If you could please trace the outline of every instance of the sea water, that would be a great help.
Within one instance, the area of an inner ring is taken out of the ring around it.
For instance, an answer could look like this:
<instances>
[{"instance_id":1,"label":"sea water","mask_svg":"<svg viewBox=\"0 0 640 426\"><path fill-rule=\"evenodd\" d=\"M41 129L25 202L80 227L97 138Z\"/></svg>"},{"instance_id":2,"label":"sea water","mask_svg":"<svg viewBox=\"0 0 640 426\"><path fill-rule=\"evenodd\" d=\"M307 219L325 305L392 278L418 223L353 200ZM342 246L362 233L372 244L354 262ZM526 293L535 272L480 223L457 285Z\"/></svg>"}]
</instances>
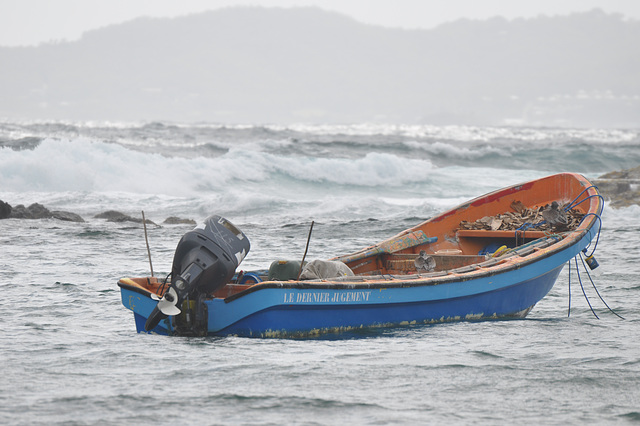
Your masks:
<instances>
[{"instance_id":1,"label":"sea water","mask_svg":"<svg viewBox=\"0 0 640 426\"><path fill-rule=\"evenodd\" d=\"M93 216L111 209L153 221L147 232L155 275L168 274L176 243L193 226L162 224L168 216L200 220L214 213L228 218L248 235L252 249L240 268L265 268L275 259L301 259L311 223L315 222L306 259L324 259L371 245L466 200L501 187L563 171L579 172L592 179L608 171L638 166L640 162L640 132L636 130L384 125L236 125L147 123L4 122L0 122L0 199L13 205L39 202L51 210L71 211L83 216L85 223L18 219L0 220L0 361L0 424L468 424L620 424L640 422L640 274L640 206L619 209L605 208L595 254L600 266L589 274L565 267L553 289L524 320L464 322L367 330L312 339L190 338L136 334L132 312L122 307L117 280L122 277L148 275L150 267L141 223L111 223ZM605 303L625 320L611 313Z\"/></svg>"}]
</instances>

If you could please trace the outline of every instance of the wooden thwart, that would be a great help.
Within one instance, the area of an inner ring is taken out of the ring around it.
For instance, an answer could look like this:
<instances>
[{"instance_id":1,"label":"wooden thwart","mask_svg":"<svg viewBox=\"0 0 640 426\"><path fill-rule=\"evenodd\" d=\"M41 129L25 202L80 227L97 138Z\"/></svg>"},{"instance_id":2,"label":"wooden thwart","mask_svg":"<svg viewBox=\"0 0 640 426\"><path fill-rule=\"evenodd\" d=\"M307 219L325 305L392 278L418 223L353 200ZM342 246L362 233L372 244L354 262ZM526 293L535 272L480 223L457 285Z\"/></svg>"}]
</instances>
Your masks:
<instances>
[{"instance_id":1,"label":"wooden thwart","mask_svg":"<svg viewBox=\"0 0 640 426\"><path fill-rule=\"evenodd\" d=\"M435 261L436 267L435 272L445 271L475 264L485 261L487 257L476 255L447 255L429 254ZM416 273L415 260L418 254L391 254L386 260L386 267L388 271L395 273L405 273L409 274Z\"/></svg>"}]
</instances>

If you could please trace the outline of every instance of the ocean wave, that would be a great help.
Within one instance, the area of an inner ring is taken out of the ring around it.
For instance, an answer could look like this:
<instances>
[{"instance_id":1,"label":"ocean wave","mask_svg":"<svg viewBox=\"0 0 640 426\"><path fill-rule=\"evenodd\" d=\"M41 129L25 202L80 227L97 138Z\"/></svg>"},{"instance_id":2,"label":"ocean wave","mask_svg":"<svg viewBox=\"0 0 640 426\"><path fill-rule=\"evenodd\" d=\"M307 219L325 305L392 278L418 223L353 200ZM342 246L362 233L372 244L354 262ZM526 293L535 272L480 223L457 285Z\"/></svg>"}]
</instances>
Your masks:
<instances>
[{"instance_id":1,"label":"ocean wave","mask_svg":"<svg viewBox=\"0 0 640 426\"><path fill-rule=\"evenodd\" d=\"M0 157L0 185L6 191L119 191L190 195L202 191L220 192L224 185L236 185L243 182L263 182L271 180L282 185L282 177L299 182L322 183L371 187L382 185L391 187L426 180L433 166L426 160L408 160L390 154L372 153L358 159L298 157L268 153L246 146L232 149L218 157L197 157L193 158L171 157L129 149L121 145L80 138L71 140L47 138L33 150L14 151L4 148Z\"/></svg>"},{"instance_id":2,"label":"ocean wave","mask_svg":"<svg viewBox=\"0 0 640 426\"><path fill-rule=\"evenodd\" d=\"M122 210L129 214L137 214L142 208L151 216L165 218L171 215L188 215L203 218L215 211L232 217L259 218L267 211L282 217L355 218L384 217L425 217L478 195L509 184L540 177L540 172L527 171L505 174L496 169L455 167L435 168L427 159L407 159L393 154L371 153L359 158L324 158L273 154L244 146L235 147L219 157L183 158L139 151L117 144L79 138L71 140L47 138L36 149L17 151L0 147L0 198L13 205L39 202L51 208L73 211L85 216L112 209Z\"/></svg>"},{"instance_id":3,"label":"ocean wave","mask_svg":"<svg viewBox=\"0 0 640 426\"><path fill-rule=\"evenodd\" d=\"M511 157L514 149L511 147L500 147L483 144L478 146L463 146L442 142L438 142L426 144L415 141L410 141L405 143L406 146L415 150L422 150L432 155L441 157L454 158L469 160L476 160L489 155L493 155L501 157Z\"/></svg>"},{"instance_id":4,"label":"ocean wave","mask_svg":"<svg viewBox=\"0 0 640 426\"><path fill-rule=\"evenodd\" d=\"M640 129L556 128L497 126L479 126L457 125L439 126L423 124L395 124L373 123L333 124L239 124L205 123L141 122L103 122L89 121L85 122L65 121L0 121L0 136L9 135L13 139L28 136L50 136L70 137L74 136L97 137L109 135L138 137L144 139L156 137L169 140L203 136L216 139L248 140L265 139L285 139L308 135L341 139L345 137L365 137L400 138L437 141L482 142L517 141L529 142L582 140L592 143L623 143L638 142L640 138Z\"/></svg>"},{"instance_id":5,"label":"ocean wave","mask_svg":"<svg viewBox=\"0 0 640 426\"><path fill-rule=\"evenodd\" d=\"M384 216L406 213L421 217L424 211L447 208L486 192L560 171L575 171L594 178L607 171L635 166L640 160L640 154L634 142L625 141L624 135L638 135L631 131L573 131L567 130L494 128L362 125L328 126L269 126L181 125L158 123L113 126L82 123L0 123L0 140L11 142L11 146L0 146L0 194L22 194L19 198L5 200L15 204L51 200L64 209L64 199L81 208L84 202L93 209L107 207L121 201L137 208L154 204L178 214L182 207L205 214L221 206L228 211L259 215L262 210L297 211L304 216L342 214L350 210L365 218L368 210ZM584 138L590 132L602 139L616 139L616 143L590 142ZM468 133L463 142L445 138L447 132ZM524 139L547 135L534 143ZM479 142L489 135L494 138L491 142ZM507 139L518 133L520 139Z\"/></svg>"},{"instance_id":6,"label":"ocean wave","mask_svg":"<svg viewBox=\"0 0 640 426\"><path fill-rule=\"evenodd\" d=\"M183 159L172 159L169 165L165 158L157 154L147 154L131 150L119 145L83 139L65 140L46 138L36 149L28 151L10 151L4 148L0 157L0 186L7 191L111 191L151 192L158 189L160 193L172 193L178 190L173 172L181 173L188 166ZM168 173L167 166L173 168L172 173Z\"/></svg>"},{"instance_id":7,"label":"ocean wave","mask_svg":"<svg viewBox=\"0 0 640 426\"><path fill-rule=\"evenodd\" d=\"M224 165L225 159L236 156L229 151L240 149L250 167L240 171L264 176L265 158L280 168L282 174L297 180L336 183L346 176L343 183L361 185L385 183L392 185L422 180L425 170L455 166L492 168L513 170L530 169L548 172L573 171L582 173L603 172L633 167L640 161L640 151L636 150L640 139L640 131L630 130L454 126L368 124L323 125L264 125L182 124L158 122L140 123L0 122L0 146L18 150L35 149L46 139L91 141L117 144L133 151L187 159L218 158ZM218 182L220 176L214 171L215 182L204 176L196 176L202 187ZM403 178L394 168L409 168ZM375 162L385 164L374 172ZM256 152L264 153L257 159ZM303 174L299 165L306 167ZM172 168L172 173L183 173ZM285 160L299 158L298 162ZM221 166L213 163L216 170Z\"/></svg>"}]
</instances>

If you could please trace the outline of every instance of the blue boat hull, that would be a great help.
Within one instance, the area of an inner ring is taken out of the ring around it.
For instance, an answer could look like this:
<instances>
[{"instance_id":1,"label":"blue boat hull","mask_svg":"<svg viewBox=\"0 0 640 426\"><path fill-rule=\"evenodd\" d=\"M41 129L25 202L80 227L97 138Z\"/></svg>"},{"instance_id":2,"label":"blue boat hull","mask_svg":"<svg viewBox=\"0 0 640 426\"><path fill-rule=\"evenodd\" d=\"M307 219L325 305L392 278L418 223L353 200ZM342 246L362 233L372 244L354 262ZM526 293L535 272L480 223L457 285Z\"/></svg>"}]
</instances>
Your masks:
<instances>
[{"instance_id":1,"label":"blue boat hull","mask_svg":"<svg viewBox=\"0 0 640 426\"><path fill-rule=\"evenodd\" d=\"M198 304L199 325L206 316L206 326L196 331L213 335L232 335L256 337L302 337L363 328L514 317L522 318L550 291L566 262L580 254L598 233L603 205L597 190L584 177L574 174L560 174L499 190L473 200L380 243L355 253L337 258L352 269L355 275L336 278L301 280L273 279L246 286L204 301L206 312ZM572 206L581 208L583 217L573 230L558 234L548 231L526 231L531 241L525 243L524 232L482 230L464 233L459 224L500 213L512 208L524 199L529 205L540 206L552 200L573 200ZM404 255L415 256L424 248L435 254L441 249L459 248L458 252L475 253L491 244L510 242L508 253L478 260L474 263L449 267L429 273L420 272L397 274L388 271L404 271L404 269L384 266L384 260L404 262ZM146 321L158 303L151 298L151 292L159 292L158 288L149 289L151 283L148 279L135 281L120 282L123 305L134 312L137 330L144 333ZM174 335L176 321L191 324L184 314L179 318L170 317L160 321L151 332Z\"/></svg>"},{"instance_id":2,"label":"blue boat hull","mask_svg":"<svg viewBox=\"0 0 640 426\"><path fill-rule=\"evenodd\" d=\"M566 261L577 254L579 247L575 246L547 258L500 274L481 276L475 279L439 283L434 285L404 285L373 288L269 288L254 292L228 302L222 299L206 300L208 311L208 334L220 336L231 335L254 337L304 337L369 327L385 327L402 325L503 318L522 318L550 291ZM157 302L146 295L123 287L122 292L123 304L134 311L138 332L144 332L144 324ZM172 334L173 322L170 316L150 332L161 334Z\"/></svg>"}]
</instances>

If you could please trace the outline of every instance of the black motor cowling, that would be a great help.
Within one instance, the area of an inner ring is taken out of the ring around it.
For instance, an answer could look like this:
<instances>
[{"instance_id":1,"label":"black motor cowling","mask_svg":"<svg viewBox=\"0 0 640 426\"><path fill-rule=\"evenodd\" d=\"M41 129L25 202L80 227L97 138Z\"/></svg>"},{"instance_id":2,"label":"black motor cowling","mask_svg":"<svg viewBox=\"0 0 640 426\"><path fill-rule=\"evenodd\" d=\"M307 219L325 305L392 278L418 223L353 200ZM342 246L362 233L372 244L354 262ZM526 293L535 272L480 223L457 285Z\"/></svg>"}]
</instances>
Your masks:
<instances>
[{"instance_id":1,"label":"black motor cowling","mask_svg":"<svg viewBox=\"0 0 640 426\"><path fill-rule=\"evenodd\" d=\"M146 321L145 330L149 331L156 327L158 323L169 315L176 315L182 312L183 304L187 311L177 327L183 329L183 334L206 334L206 308L204 298L230 281L236 269L249 251L250 243L246 236L230 222L219 216L213 215L181 238L175 251L171 275L171 284ZM195 318L191 318L191 307L195 308Z\"/></svg>"}]
</instances>

